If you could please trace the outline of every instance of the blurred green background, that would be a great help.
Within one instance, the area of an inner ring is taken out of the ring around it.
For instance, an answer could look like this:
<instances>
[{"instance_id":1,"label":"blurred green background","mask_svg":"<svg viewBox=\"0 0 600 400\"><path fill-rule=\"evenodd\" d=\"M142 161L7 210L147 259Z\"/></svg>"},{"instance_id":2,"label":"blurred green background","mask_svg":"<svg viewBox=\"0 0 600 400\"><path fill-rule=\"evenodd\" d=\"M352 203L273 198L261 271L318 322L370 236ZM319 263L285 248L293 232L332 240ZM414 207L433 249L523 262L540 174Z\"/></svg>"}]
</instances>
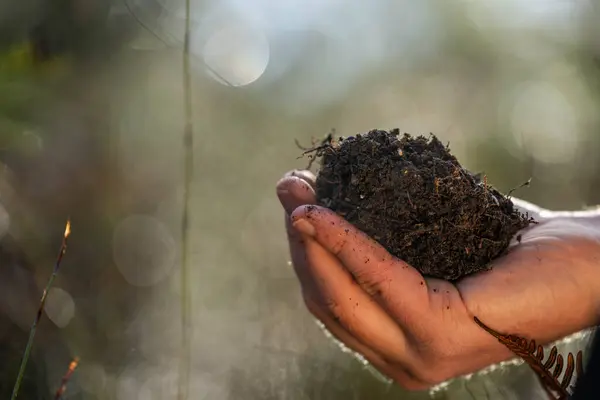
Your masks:
<instances>
[{"instance_id":1,"label":"blurred green background","mask_svg":"<svg viewBox=\"0 0 600 400\"><path fill-rule=\"evenodd\" d=\"M285 171L306 166L293 140L308 143L335 128L339 135L396 127L413 134L436 133L468 169L487 174L489 182L505 192L532 178L531 186L518 191L516 195L550 209L579 209L600 203L600 8L594 2L550 0L437 1L359 0L192 0L192 30L195 162L191 194L190 246L193 331L189 399L487 399L544 399L530 370L516 364L451 382L436 393L408 393L382 379L325 336L303 306L297 282L290 266L281 210L273 187ZM184 19L184 1L154 0L60 0L48 2L29 0L0 3L0 357L0 396L8 398L42 288L50 274L67 216L72 216L73 230L70 245L39 330L21 398L51 398L73 355L82 359L64 397L70 399L160 400L176 398L181 327L179 301L180 226L183 186L183 136L182 51Z\"/></svg>"}]
</instances>

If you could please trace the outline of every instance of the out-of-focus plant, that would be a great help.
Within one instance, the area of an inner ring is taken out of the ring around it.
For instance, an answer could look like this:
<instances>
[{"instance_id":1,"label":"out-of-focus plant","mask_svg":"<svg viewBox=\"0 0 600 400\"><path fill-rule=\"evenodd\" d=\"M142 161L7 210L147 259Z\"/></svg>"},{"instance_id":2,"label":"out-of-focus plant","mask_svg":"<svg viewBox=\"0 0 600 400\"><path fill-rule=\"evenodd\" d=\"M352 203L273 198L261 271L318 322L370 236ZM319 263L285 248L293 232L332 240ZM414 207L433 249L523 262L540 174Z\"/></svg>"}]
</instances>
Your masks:
<instances>
[{"instance_id":1,"label":"out-of-focus plant","mask_svg":"<svg viewBox=\"0 0 600 400\"><path fill-rule=\"evenodd\" d=\"M34 56L33 45L29 42L24 42L12 46L0 55L0 108L0 152L24 153L26 154L39 149L39 140L31 134L36 128L34 116L44 104L51 99L52 89L68 74L71 63L68 56L62 56L54 57L41 63L37 62Z\"/></svg>"}]
</instances>

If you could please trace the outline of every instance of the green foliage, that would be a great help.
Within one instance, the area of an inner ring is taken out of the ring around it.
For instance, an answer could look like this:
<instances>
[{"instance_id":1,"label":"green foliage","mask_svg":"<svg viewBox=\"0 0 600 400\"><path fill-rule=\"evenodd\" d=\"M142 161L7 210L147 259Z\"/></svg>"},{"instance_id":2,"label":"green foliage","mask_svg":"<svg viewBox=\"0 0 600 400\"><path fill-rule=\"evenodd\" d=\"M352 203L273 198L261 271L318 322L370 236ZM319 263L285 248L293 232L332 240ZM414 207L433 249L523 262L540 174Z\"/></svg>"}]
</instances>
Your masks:
<instances>
[{"instance_id":1,"label":"green foliage","mask_svg":"<svg viewBox=\"0 0 600 400\"><path fill-rule=\"evenodd\" d=\"M67 58L56 58L42 64L37 64L34 59L31 45L27 42L13 46L3 53L0 53L0 150L32 150L32 145L37 145L36 141L28 140L28 133L35 128L35 119L40 109L48 99L53 86L58 83L68 70L69 62Z\"/></svg>"}]
</instances>

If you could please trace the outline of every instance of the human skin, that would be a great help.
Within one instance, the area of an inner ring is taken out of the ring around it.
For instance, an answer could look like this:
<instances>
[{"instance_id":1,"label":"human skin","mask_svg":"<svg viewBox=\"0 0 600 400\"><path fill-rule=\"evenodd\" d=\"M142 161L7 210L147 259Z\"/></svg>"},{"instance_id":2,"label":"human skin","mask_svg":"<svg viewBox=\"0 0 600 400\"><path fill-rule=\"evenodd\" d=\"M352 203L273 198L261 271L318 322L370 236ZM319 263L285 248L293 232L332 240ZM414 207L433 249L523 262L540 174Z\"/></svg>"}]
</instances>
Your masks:
<instances>
[{"instance_id":1,"label":"human skin","mask_svg":"<svg viewBox=\"0 0 600 400\"><path fill-rule=\"evenodd\" d=\"M519 335L544 344L597 324L600 316L600 213L596 211L572 212L551 212L514 198L515 204L539 222L520 232L513 240L506 255L493 261L489 270L462 279L455 283L423 276L414 268L390 254L376 242L332 211L315 205L314 176L308 171L293 171L277 183L277 194L285 211L285 220L293 266L300 283L303 298L308 309L338 339L351 349L364 356L373 366L408 390L423 390L454 377L473 372L515 356L510 351L474 322L474 315L488 326L500 332Z\"/></svg>"}]
</instances>

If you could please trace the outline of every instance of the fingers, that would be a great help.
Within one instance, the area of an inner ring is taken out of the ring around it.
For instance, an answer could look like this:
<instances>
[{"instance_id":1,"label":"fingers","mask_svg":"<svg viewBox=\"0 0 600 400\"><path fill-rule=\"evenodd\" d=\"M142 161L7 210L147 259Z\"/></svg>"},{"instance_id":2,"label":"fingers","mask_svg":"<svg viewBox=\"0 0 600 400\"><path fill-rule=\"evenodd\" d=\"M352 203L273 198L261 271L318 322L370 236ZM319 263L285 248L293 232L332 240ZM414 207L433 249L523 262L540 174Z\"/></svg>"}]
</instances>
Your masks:
<instances>
[{"instance_id":1,"label":"fingers","mask_svg":"<svg viewBox=\"0 0 600 400\"><path fill-rule=\"evenodd\" d=\"M367 344L370 348L396 362L407 363L412 356L409 352L403 332L398 325L354 280L351 274L345 270L337 258L312 238L304 237L304 248L306 255L304 266L314 282L314 292L310 291L304 292L307 297L315 296L317 302L340 325L351 335L361 342Z\"/></svg>"},{"instance_id":2,"label":"fingers","mask_svg":"<svg viewBox=\"0 0 600 400\"><path fill-rule=\"evenodd\" d=\"M304 180L298 177L289 174L277 183L277 195L286 213L285 222L293 268L302 286L306 290L316 292L313 280L310 276L305 266L306 260L306 253L304 247L304 241L301 234L291 226L291 222L288 215L297 207L304 204L313 204L315 201L315 195L311 186Z\"/></svg>"},{"instance_id":3,"label":"fingers","mask_svg":"<svg viewBox=\"0 0 600 400\"><path fill-rule=\"evenodd\" d=\"M407 388L420 389L428 387L399 365L412 365L410 361L414 356L408 348L402 329L398 325L356 282L353 277L342 265L336 256L328 251L323 246L294 227L289 216L299 206L315 204L314 177L309 171L295 171L287 174L277 185L277 194L286 212L286 224L294 269L300 281L305 302L310 312L322 322L332 334L353 350L361 354L380 371L400 382Z\"/></svg>"},{"instance_id":4,"label":"fingers","mask_svg":"<svg viewBox=\"0 0 600 400\"><path fill-rule=\"evenodd\" d=\"M397 325L356 283L334 255L330 253L314 240L308 238L292 226L289 218L286 218L292 263L302 286L304 295L313 304L319 304L323 310L352 336L364 343L368 343L371 348L387 355L392 348L397 360L406 358L406 347L404 337ZM277 186L277 194L287 213L301 205L314 203L315 199L314 191L307 182L295 176L289 176L282 179Z\"/></svg>"},{"instance_id":5,"label":"fingers","mask_svg":"<svg viewBox=\"0 0 600 400\"><path fill-rule=\"evenodd\" d=\"M278 197L283 207L288 215L296 208L301 205L310 204L315 204L316 202L315 192L309 183L303 178L296 176L286 176L277 183L276 189Z\"/></svg>"},{"instance_id":6,"label":"fingers","mask_svg":"<svg viewBox=\"0 0 600 400\"><path fill-rule=\"evenodd\" d=\"M377 353L364 344L359 341L346 330L333 318L329 312L325 311L320 303L315 301L314 300L311 295L305 295L305 304L310 313L320 321L324 326L329 334L342 343L350 349L361 354L373 364L381 368L388 368L388 363Z\"/></svg>"},{"instance_id":7,"label":"fingers","mask_svg":"<svg viewBox=\"0 0 600 400\"><path fill-rule=\"evenodd\" d=\"M381 373L401 384L405 389L412 390L422 390L431 386L431 385L418 379L399 365L388 362L381 355L374 351L368 346L359 341L334 320L330 314L323 309L319 302L315 302L309 297L305 297L305 304L310 313L318 319L322 324L327 333L347 349L349 349L357 353L367 361Z\"/></svg>"},{"instance_id":8,"label":"fingers","mask_svg":"<svg viewBox=\"0 0 600 400\"><path fill-rule=\"evenodd\" d=\"M337 257L362 288L393 314L402 320L398 322L412 326L419 325L419 315L428 310L429 300L427 290L423 276L416 270L407 264L390 255L382 246L339 216L330 210L318 206L310 205L297 208L291 215L293 226L307 237L312 237L328 251ZM333 281L330 285L337 285Z\"/></svg>"},{"instance_id":9,"label":"fingers","mask_svg":"<svg viewBox=\"0 0 600 400\"><path fill-rule=\"evenodd\" d=\"M306 170L293 170L285 174L285 177L292 176L298 177L308 183L311 187L315 188L316 179L315 175L310 171Z\"/></svg>"}]
</instances>

